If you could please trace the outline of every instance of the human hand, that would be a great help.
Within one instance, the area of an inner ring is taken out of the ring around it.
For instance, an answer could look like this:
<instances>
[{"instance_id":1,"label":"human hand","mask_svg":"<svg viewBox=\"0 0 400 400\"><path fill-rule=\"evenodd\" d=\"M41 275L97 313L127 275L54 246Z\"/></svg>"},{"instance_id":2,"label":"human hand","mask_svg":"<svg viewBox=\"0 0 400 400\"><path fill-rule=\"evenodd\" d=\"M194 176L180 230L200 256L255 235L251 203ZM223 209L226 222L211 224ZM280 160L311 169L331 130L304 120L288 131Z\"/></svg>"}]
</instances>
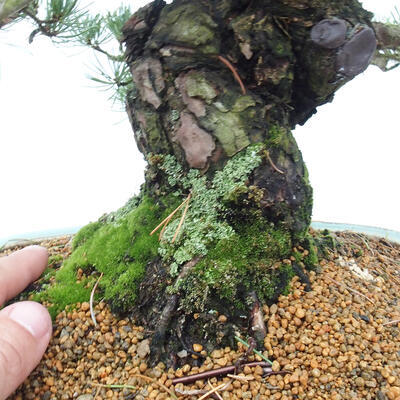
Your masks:
<instances>
[{"instance_id":1,"label":"human hand","mask_svg":"<svg viewBox=\"0 0 400 400\"><path fill-rule=\"evenodd\" d=\"M52 332L52 322L48 312L41 304L30 301L11 304L0 311L0 400L6 399L26 378L39 362L48 345ZM48 258L47 249L39 246L29 246L6 257L0 257L0 305L17 295L30 283L38 278L46 267Z\"/></svg>"}]
</instances>

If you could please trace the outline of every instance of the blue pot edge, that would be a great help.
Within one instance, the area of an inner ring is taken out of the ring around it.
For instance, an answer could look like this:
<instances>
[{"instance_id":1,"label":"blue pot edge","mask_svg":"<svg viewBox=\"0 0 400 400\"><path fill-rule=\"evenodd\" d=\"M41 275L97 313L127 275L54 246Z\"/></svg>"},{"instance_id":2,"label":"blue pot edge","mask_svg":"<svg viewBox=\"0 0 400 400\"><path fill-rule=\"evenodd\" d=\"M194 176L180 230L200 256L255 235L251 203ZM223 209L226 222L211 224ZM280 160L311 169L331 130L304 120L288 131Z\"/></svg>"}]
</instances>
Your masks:
<instances>
[{"instance_id":1,"label":"blue pot edge","mask_svg":"<svg viewBox=\"0 0 400 400\"><path fill-rule=\"evenodd\" d=\"M384 228L370 226L345 223L339 223L320 221L314 221L310 224L313 229L322 230L327 229L330 231L347 231L366 234L368 235L386 239L400 244L400 232ZM71 235L77 233L83 226L74 226L76 227L71 227L26 233L5 238L0 238L0 247L18 244L33 240L46 239L67 235Z\"/></svg>"}]
</instances>

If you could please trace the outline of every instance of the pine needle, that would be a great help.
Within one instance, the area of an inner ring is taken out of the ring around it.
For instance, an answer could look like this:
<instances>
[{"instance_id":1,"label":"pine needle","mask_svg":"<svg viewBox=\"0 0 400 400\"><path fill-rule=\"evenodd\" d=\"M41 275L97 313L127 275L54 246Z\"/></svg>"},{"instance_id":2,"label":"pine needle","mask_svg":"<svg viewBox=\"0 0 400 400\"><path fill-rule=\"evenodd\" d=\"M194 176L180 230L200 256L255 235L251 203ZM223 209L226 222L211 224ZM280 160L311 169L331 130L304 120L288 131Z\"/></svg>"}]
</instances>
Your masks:
<instances>
[{"instance_id":1,"label":"pine needle","mask_svg":"<svg viewBox=\"0 0 400 400\"><path fill-rule=\"evenodd\" d=\"M188 209L191 196L191 193L189 193L188 198L184 201L186 201L186 206L183 213L180 221L176 231L172 240L171 243L174 243L175 240L178 235L183 223Z\"/></svg>"},{"instance_id":2,"label":"pine needle","mask_svg":"<svg viewBox=\"0 0 400 400\"><path fill-rule=\"evenodd\" d=\"M231 374L227 374L227 377L234 378L232 379L240 380L246 382L256 379L252 376L244 376Z\"/></svg>"},{"instance_id":3,"label":"pine needle","mask_svg":"<svg viewBox=\"0 0 400 400\"><path fill-rule=\"evenodd\" d=\"M103 384L90 382L92 383L90 383L92 386L101 387L115 389L126 389L135 390L138 388L136 387L131 385L117 384Z\"/></svg>"},{"instance_id":4,"label":"pine needle","mask_svg":"<svg viewBox=\"0 0 400 400\"><path fill-rule=\"evenodd\" d=\"M166 392L170 394L170 395L173 399L178 400L177 396L174 394L175 393L163 384L159 382L155 379L144 375L138 374L134 374L129 376L135 377L142 378L142 379L150 381L159 386L163 388Z\"/></svg>"},{"instance_id":5,"label":"pine needle","mask_svg":"<svg viewBox=\"0 0 400 400\"><path fill-rule=\"evenodd\" d=\"M266 155L268 159L268 160L275 171L276 171L281 174L284 174L284 172L277 167L272 160L270 156L268 151L266 151Z\"/></svg>"},{"instance_id":6,"label":"pine needle","mask_svg":"<svg viewBox=\"0 0 400 400\"><path fill-rule=\"evenodd\" d=\"M396 324L400 322L400 320L393 320L389 322L387 322L382 324L382 326L386 326Z\"/></svg>"},{"instance_id":7,"label":"pine needle","mask_svg":"<svg viewBox=\"0 0 400 400\"><path fill-rule=\"evenodd\" d=\"M373 304L374 304L373 300L372 300L368 297L360 292L352 288L341 282L339 282L328 276L327 277L327 278L336 284L340 286L340 285L344 287L348 290L364 298Z\"/></svg>"},{"instance_id":8,"label":"pine needle","mask_svg":"<svg viewBox=\"0 0 400 400\"><path fill-rule=\"evenodd\" d=\"M180 208L182 208L184 204L185 204L188 199L185 199L173 212L169 215L154 229L153 230L150 234L150 236L154 234L157 230L165 224L166 225Z\"/></svg>"},{"instance_id":9,"label":"pine needle","mask_svg":"<svg viewBox=\"0 0 400 400\"><path fill-rule=\"evenodd\" d=\"M215 393L215 395L220 399L218 400L223 400L223 399L219 393L218 392L217 390ZM215 389L215 388L210 381L209 379L208 381L208 385L212 388L210 389Z\"/></svg>"},{"instance_id":10,"label":"pine needle","mask_svg":"<svg viewBox=\"0 0 400 400\"><path fill-rule=\"evenodd\" d=\"M255 349L253 349L253 352L259 356L265 361L272 365L272 361L271 361L262 354L262 353ZM235 339L239 341L241 343L247 347L250 347L249 343L248 343L242 339L237 336L235 336Z\"/></svg>"},{"instance_id":11,"label":"pine needle","mask_svg":"<svg viewBox=\"0 0 400 400\"><path fill-rule=\"evenodd\" d=\"M244 85L237 71L229 61L225 58L219 55L218 54L218 59L228 67L233 74L234 77L239 84L241 88L243 95L247 94L246 93L246 90Z\"/></svg>"},{"instance_id":12,"label":"pine needle","mask_svg":"<svg viewBox=\"0 0 400 400\"><path fill-rule=\"evenodd\" d=\"M99 277L94 286L91 292L90 297L90 303L89 301L90 307L90 311L91 317L95 327L97 326L97 322L96 320L93 306L94 294L99 283L103 275L103 273L101 273L100 277Z\"/></svg>"},{"instance_id":13,"label":"pine needle","mask_svg":"<svg viewBox=\"0 0 400 400\"><path fill-rule=\"evenodd\" d=\"M208 397L212 394L217 392L219 390L223 388L227 384L223 383L218 386L214 387L214 388L203 395L197 400L202 400ZM229 384L231 383L230 381Z\"/></svg>"}]
</instances>

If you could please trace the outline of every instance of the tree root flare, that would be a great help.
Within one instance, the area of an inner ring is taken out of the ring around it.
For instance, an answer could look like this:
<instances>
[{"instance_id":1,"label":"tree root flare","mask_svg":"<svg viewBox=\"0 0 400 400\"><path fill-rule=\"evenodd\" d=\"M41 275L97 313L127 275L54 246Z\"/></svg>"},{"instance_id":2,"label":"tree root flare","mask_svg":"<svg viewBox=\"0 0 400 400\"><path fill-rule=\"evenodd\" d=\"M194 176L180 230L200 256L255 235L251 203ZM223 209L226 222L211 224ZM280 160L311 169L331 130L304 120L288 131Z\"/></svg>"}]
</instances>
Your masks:
<instances>
[{"instance_id":1,"label":"tree root flare","mask_svg":"<svg viewBox=\"0 0 400 400\"><path fill-rule=\"evenodd\" d=\"M166 332L172 317L172 316L176 309L178 302L179 298L178 294L174 294L167 297L166 304L162 312L152 339L151 345L152 351L152 358L155 360L159 360L163 351L165 340ZM176 280L177 281L184 278L195 265L200 261L202 257L198 256L184 264L181 271Z\"/></svg>"}]
</instances>

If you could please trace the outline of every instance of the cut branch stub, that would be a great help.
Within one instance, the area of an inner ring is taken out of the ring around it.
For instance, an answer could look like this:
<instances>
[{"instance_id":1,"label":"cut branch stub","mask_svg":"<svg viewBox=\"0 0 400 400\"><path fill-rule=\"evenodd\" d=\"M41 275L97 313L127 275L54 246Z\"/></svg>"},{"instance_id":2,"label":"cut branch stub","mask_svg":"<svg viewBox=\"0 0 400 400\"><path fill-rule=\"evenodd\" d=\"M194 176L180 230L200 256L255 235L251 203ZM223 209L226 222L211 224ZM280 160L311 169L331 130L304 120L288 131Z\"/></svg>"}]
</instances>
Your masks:
<instances>
[{"instance_id":1,"label":"cut branch stub","mask_svg":"<svg viewBox=\"0 0 400 400\"><path fill-rule=\"evenodd\" d=\"M312 28L311 33L311 38L313 42L322 47L330 49L334 49L339 47L345 42L347 27L345 21L337 18L333 18L331 19L325 19L321 21Z\"/></svg>"},{"instance_id":2,"label":"cut branch stub","mask_svg":"<svg viewBox=\"0 0 400 400\"><path fill-rule=\"evenodd\" d=\"M368 66L374 55L377 47L377 43L374 32L371 28L365 27L354 35L339 51L337 57L337 66L338 72L350 78L352 78L364 71Z\"/></svg>"}]
</instances>

